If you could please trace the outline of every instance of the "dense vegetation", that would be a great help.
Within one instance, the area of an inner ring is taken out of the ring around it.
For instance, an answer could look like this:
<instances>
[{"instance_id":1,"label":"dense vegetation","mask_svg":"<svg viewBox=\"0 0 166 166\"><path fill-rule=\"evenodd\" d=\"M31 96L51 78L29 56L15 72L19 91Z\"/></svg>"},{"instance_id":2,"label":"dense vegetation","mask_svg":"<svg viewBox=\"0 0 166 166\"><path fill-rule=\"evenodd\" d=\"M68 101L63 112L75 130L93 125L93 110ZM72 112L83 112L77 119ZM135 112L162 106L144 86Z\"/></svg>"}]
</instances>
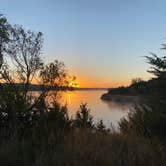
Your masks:
<instances>
[{"instance_id":1,"label":"dense vegetation","mask_svg":"<svg viewBox=\"0 0 166 166\"><path fill-rule=\"evenodd\" d=\"M105 166L109 165L122 166L141 166L165 165L166 151L165 132L166 124L165 83L165 59L161 59L156 56L148 59L154 67L153 73L158 77L148 82L143 82L139 79L134 81L131 87L137 92L151 96L146 104L137 106L135 110L129 114L128 118L122 119L119 125L120 132L106 129L102 121L95 124L88 108L87 104L81 104L79 109L76 114L75 118L69 118L66 106L61 106L57 101L58 91L66 89L69 85L68 80L73 79L67 73L66 69L63 63L56 60L52 63L44 64L41 55L43 39L41 32L37 33L31 31L27 31L21 26L13 26L8 23L6 18L1 15L0 20L0 139L0 165L5 166L45 166L56 165L65 166L69 165L78 166ZM39 94L34 96L29 92L31 84L34 80L41 84ZM47 86L55 88L55 92L52 94ZM158 67L157 60L161 60L162 67ZM128 88L123 88L123 90L128 90ZM23 86L18 86L19 83Z\"/></svg>"},{"instance_id":2,"label":"dense vegetation","mask_svg":"<svg viewBox=\"0 0 166 166\"><path fill-rule=\"evenodd\" d=\"M140 78L136 78L131 81L131 85L127 87L112 88L108 90L108 96L109 94L109 93L113 95L145 95L149 96L154 95L165 96L166 80L166 58L165 56L160 58L156 55L152 53L152 56L147 56L145 57L148 63L151 65L150 70L147 71L155 76L153 78L147 81L145 81ZM162 49L166 49L166 47L164 43Z\"/></svg>"}]
</instances>

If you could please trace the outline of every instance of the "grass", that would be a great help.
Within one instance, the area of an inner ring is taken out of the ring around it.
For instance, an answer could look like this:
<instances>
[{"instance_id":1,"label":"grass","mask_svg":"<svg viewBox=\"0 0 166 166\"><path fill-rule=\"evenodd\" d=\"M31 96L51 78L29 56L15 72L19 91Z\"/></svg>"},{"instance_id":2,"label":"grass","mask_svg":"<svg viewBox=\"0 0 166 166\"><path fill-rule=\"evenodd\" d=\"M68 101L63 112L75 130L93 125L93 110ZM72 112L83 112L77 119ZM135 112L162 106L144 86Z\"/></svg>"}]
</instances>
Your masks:
<instances>
[{"instance_id":1,"label":"grass","mask_svg":"<svg viewBox=\"0 0 166 166\"><path fill-rule=\"evenodd\" d=\"M52 165L69 166L101 166L99 165L108 166L112 165L115 166L157 166L164 166L166 154L165 153L165 146L158 141L154 140L150 140L134 135L124 135L120 133L105 133L97 132L93 133L86 129L81 129L77 130L74 130L65 135L64 134L58 142L53 134L46 138L41 139L39 143L36 137L34 141L29 139L16 142L9 142L1 145L0 150L0 160L2 166L30 166L28 165L37 166L48 166Z\"/></svg>"}]
</instances>

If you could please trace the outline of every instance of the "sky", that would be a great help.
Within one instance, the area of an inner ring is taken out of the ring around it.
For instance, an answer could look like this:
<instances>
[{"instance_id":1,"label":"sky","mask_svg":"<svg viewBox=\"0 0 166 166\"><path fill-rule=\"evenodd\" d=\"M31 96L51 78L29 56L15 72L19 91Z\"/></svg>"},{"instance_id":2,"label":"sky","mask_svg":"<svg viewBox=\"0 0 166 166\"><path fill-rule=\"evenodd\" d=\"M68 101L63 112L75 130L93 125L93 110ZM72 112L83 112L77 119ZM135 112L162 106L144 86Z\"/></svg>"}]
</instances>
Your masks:
<instances>
[{"instance_id":1,"label":"sky","mask_svg":"<svg viewBox=\"0 0 166 166\"><path fill-rule=\"evenodd\" d=\"M80 87L115 87L129 84L133 78L140 77L146 80L152 76L146 72L149 67L144 57L150 55L149 51L155 53L161 56L164 55L164 51L160 50L162 43L166 43L166 12L165 8L166 4L166 0L0 0L0 12L5 15L10 23L23 25L26 29L30 29L34 31L41 31L44 35L44 45L42 53L47 64L57 59L63 61L71 74L77 77Z\"/></svg>"}]
</instances>

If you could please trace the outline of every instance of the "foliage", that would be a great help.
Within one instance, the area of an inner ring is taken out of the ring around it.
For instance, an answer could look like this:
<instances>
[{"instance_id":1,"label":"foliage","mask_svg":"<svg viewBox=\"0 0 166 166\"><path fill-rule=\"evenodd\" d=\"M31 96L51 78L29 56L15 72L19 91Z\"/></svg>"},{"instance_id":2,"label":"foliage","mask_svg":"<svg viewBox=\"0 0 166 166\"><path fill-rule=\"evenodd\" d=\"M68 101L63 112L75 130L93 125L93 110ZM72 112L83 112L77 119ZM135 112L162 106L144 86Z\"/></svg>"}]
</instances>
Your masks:
<instances>
[{"instance_id":1,"label":"foliage","mask_svg":"<svg viewBox=\"0 0 166 166\"><path fill-rule=\"evenodd\" d=\"M166 96L165 92L166 88L166 81L165 77L166 71L166 57L159 58L157 55L153 54L152 53L152 57L145 56L148 61L148 63L152 65L151 70L147 72L153 73L157 78L147 81L143 87L143 82L136 83L132 85L128 88L126 89L132 89L137 90L137 94L141 94L139 90L143 91L145 88L147 89L145 94L147 95L145 104L140 105L136 107L134 111L133 111L129 114L127 119L123 118L119 124L120 124L120 128L122 133L135 133L138 135L144 136L149 138L156 137L161 140L164 140L166 137L165 133L166 123L166 109L165 111L166 105Z\"/></svg>"},{"instance_id":2,"label":"foliage","mask_svg":"<svg viewBox=\"0 0 166 166\"><path fill-rule=\"evenodd\" d=\"M152 53L152 57L146 56L147 62L152 66L150 71L149 69L148 72L154 74L157 78L161 79L166 78L166 58L165 56L160 58L161 57L159 57L156 55Z\"/></svg>"},{"instance_id":3,"label":"foliage","mask_svg":"<svg viewBox=\"0 0 166 166\"><path fill-rule=\"evenodd\" d=\"M141 135L149 138L156 137L163 140L164 139L166 138L165 130L166 126L166 112L165 107L166 109L166 103L159 100L157 100L158 103L155 102L157 101L153 101L153 105L152 103L144 106L138 106L134 109L136 110L132 112L128 115L128 119L124 118L123 118L119 124L120 124L120 128L123 133L136 133L137 135Z\"/></svg>"},{"instance_id":4,"label":"foliage","mask_svg":"<svg viewBox=\"0 0 166 166\"><path fill-rule=\"evenodd\" d=\"M90 111L87 107L87 103L84 104L83 102L80 106L80 109L77 111L76 116L74 122L74 126L80 128L93 128L94 124L93 126L93 119L91 115L90 116Z\"/></svg>"},{"instance_id":5,"label":"foliage","mask_svg":"<svg viewBox=\"0 0 166 166\"><path fill-rule=\"evenodd\" d=\"M56 127L54 126L53 130L58 130L59 127L67 128L71 124L67 125L70 121L67 114L66 107L61 107L56 104L57 100L56 95L52 96L49 93L50 89L45 87L46 85L50 85L55 88L55 91L61 90L65 90L68 86L66 82L67 76L67 72L64 63L57 60L47 65L44 64L41 56L43 41L42 32L34 32L29 30L25 30L22 26L17 25L13 26L7 22L6 18L2 17L0 20L0 33L1 41L4 41L3 48L7 56L3 57L4 61L1 65L0 72L0 130L4 132L4 136L7 139L23 138L26 135L30 135L30 132L39 128L39 132L47 134L49 130L48 128L52 122L51 117L55 121L53 122ZM34 79L38 79L41 83L41 87L40 91L38 95L34 95L29 92L31 84L34 80ZM53 98L53 103L50 105L48 102L47 97ZM61 86L64 86L64 82L66 87L60 89Z\"/></svg>"},{"instance_id":6,"label":"foliage","mask_svg":"<svg viewBox=\"0 0 166 166\"><path fill-rule=\"evenodd\" d=\"M143 81L142 80L141 78L134 78L133 80L132 78L131 85L138 84Z\"/></svg>"},{"instance_id":7,"label":"foliage","mask_svg":"<svg viewBox=\"0 0 166 166\"><path fill-rule=\"evenodd\" d=\"M44 66L42 70L40 72L40 76L43 84L46 85L58 87L63 86L67 86L67 80L65 79L67 79L66 75L67 77L67 72L65 68L65 66L63 62L58 62L60 61L56 60L52 63L50 63Z\"/></svg>"},{"instance_id":8,"label":"foliage","mask_svg":"<svg viewBox=\"0 0 166 166\"><path fill-rule=\"evenodd\" d=\"M41 56L42 42L43 44L42 34L43 33L39 32L36 33L29 30L27 31L21 26L14 26L13 29L13 33L11 38L12 38L7 50L8 55L11 57L13 64L15 67L16 72L15 76L15 80L17 79L18 82L18 79L20 83L24 83L27 85L29 85L32 81L37 72L41 69L43 65Z\"/></svg>"},{"instance_id":9,"label":"foliage","mask_svg":"<svg viewBox=\"0 0 166 166\"><path fill-rule=\"evenodd\" d=\"M0 69L3 63L3 57L6 51L6 45L10 40L10 36L9 36L11 29L11 27L6 18L7 17L4 17L1 13L0 16Z\"/></svg>"},{"instance_id":10,"label":"foliage","mask_svg":"<svg viewBox=\"0 0 166 166\"><path fill-rule=\"evenodd\" d=\"M106 127L101 119L96 125L96 127L97 131L102 132L106 132L110 130L106 129Z\"/></svg>"}]
</instances>

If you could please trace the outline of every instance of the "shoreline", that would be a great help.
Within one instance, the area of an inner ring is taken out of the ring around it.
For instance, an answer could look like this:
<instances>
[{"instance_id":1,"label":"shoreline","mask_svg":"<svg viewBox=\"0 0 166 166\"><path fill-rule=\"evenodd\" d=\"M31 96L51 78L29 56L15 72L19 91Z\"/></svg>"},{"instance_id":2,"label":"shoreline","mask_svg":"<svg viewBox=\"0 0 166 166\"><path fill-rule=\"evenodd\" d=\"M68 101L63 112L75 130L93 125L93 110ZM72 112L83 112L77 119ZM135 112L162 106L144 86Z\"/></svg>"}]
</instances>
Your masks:
<instances>
[{"instance_id":1,"label":"shoreline","mask_svg":"<svg viewBox=\"0 0 166 166\"><path fill-rule=\"evenodd\" d=\"M106 93L102 95L101 98L102 100L107 101L112 101L122 103L139 103L143 100L142 99L139 95L128 95L116 94Z\"/></svg>"}]
</instances>

